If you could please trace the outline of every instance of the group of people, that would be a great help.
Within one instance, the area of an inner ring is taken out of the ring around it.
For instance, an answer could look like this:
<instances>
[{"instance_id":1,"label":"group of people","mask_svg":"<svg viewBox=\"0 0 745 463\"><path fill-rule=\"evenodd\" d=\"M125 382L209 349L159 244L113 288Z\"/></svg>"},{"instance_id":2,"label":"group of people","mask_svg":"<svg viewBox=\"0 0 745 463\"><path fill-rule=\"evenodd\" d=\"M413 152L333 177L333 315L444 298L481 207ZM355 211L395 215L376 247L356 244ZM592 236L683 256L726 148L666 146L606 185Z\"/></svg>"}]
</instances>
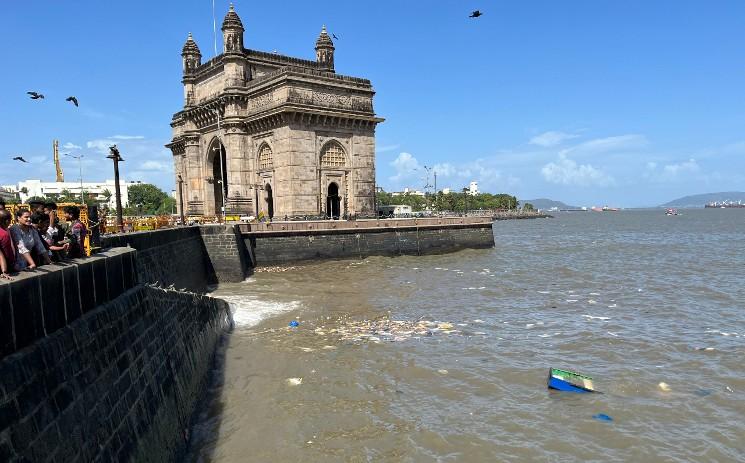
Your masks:
<instances>
[{"instance_id":1,"label":"group of people","mask_svg":"<svg viewBox=\"0 0 745 463\"><path fill-rule=\"evenodd\" d=\"M57 205L53 202L29 202L29 209L18 209L15 214L16 223L11 226L11 213L5 207L5 203L0 200L0 279L10 280L12 273L25 270L33 270L38 266L60 261L67 258L77 258L85 256L84 244L88 229L79 219L80 211L77 206L67 206L62 209L66 223L61 223L57 215Z\"/></svg>"}]
</instances>

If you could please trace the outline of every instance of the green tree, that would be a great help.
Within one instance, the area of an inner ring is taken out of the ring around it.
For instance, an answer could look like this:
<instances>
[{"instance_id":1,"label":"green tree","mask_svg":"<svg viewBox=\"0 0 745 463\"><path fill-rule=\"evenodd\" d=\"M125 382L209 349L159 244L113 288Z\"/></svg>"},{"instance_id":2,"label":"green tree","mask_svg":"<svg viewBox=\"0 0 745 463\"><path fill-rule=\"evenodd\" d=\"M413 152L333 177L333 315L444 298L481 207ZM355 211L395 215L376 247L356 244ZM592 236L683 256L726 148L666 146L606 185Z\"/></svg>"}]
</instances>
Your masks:
<instances>
[{"instance_id":1,"label":"green tree","mask_svg":"<svg viewBox=\"0 0 745 463\"><path fill-rule=\"evenodd\" d=\"M26 187L22 187L20 190L21 193L25 195L26 194L28 194L28 188Z\"/></svg>"},{"instance_id":2,"label":"green tree","mask_svg":"<svg viewBox=\"0 0 745 463\"><path fill-rule=\"evenodd\" d=\"M525 203L522 208L523 210L528 211L532 211L534 210L534 206L530 203Z\"/></svg>"},{"instance_id":3,"label":"green tree","mask_svg":"<svg viewBox=\"0 0 745 463\"><path fill-rule=\"evenodd\" d=\"M128 187L129 206L127 209L128 214L134 213L142 215L152 215L161 213L164 207L168 209L168 213L170 213L170 203L168 203L169 196L154 185L150 184L136 184Z\"/></svg>"}]
</instances>

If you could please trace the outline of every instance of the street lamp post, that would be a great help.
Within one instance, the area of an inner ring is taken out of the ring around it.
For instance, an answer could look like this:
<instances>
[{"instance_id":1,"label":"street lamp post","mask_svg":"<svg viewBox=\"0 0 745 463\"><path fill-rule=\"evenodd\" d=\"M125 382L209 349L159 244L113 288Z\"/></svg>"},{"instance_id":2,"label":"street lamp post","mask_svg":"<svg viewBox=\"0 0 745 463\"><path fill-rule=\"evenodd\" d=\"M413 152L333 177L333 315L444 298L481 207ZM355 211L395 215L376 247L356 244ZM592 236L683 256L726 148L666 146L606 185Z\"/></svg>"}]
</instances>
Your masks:
<instances>
[{"instance_id":1,"label":"street lamp post","mask_svg":"<svg viewBox=\"0 0 745 463\"><path fill-rule=\"evenodd\" d=\"M81 204L85 204L83 196L83 188L82 165L82 157L85 155L81 154L76 156L68 153L63 153L64 156L67 156L78 160L79 167L80 192Z\"/></svg>"},{"instance_id":2,"label":"street lamp post","mask_svg":"<svg viewBox=\"0 0 745 463\"><path fill-rule=\"evenodd\" d=\"M124 161L120 154L116 145L109 146L110 154L107 158L112 159L114 164L114 172L116 207L116 222L119 233L124 231L123 223L122 208L120 187L119 170L118 163Z\"/></svg>"}]
</instances>

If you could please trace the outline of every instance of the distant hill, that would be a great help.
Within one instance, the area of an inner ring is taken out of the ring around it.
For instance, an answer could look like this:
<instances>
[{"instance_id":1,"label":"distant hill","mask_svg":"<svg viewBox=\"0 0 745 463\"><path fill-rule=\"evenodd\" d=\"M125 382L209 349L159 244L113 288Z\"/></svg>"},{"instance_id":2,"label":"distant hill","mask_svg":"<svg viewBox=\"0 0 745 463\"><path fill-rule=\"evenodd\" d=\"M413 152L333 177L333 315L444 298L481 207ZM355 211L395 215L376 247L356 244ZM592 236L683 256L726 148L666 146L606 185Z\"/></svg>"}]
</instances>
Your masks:
<instances>
[{"instance_id":1,"label":"distant hill","mask_svg":"<svg viewBox=\"0 0 745 463\"><path fill-rule=\"evenodd\" d=\"M568 205L560 201L557 201L545 198L540 198L536 199L526 200L520 199L518 204L523 205L526 203L531 203L536 209L547 210L553 207L556 207L560 209L580 209L577 207Z\"/></svg>"},{"instance_id":2,"label":"distant hill","mask_svg":"<svg viewBox=\"0 0 745 463\"><path fill-rule=\"evenodd\" d=\"M729 201L736 202L740 201L745 202L745 192L719 192L717 193L710 193L694 195L682 197L661 205L660 207L670 207L683 208L704 207L705 204L712 202L716 202Z\"/></svg>"}]
</instances>

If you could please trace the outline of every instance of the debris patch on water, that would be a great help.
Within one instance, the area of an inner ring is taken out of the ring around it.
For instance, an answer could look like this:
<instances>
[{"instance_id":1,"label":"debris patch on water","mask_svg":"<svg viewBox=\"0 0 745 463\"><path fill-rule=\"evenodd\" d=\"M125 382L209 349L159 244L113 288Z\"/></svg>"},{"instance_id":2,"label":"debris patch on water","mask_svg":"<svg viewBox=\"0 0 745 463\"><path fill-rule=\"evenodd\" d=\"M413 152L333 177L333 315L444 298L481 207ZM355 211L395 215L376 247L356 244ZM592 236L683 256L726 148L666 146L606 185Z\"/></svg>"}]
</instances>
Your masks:
<instances>
[{"instance_id":1,"label":"debris patch on water","mask_svg":"<svg viewBox=\"0 0 745 463\"><path fill-rule=\"evenodd\" d=\"M314 330L315 334L322 335L337 336L340 341L381 343L381 341L396 342L440 335L463 335L464 333L455 326L468 326L464 323L457 324L449 322L425 320L410 321L404 320L392 320L387 318L372 320L350 320L340 319L338 326L331 327L321 326Z\"/></svg>"}]
</instances>

